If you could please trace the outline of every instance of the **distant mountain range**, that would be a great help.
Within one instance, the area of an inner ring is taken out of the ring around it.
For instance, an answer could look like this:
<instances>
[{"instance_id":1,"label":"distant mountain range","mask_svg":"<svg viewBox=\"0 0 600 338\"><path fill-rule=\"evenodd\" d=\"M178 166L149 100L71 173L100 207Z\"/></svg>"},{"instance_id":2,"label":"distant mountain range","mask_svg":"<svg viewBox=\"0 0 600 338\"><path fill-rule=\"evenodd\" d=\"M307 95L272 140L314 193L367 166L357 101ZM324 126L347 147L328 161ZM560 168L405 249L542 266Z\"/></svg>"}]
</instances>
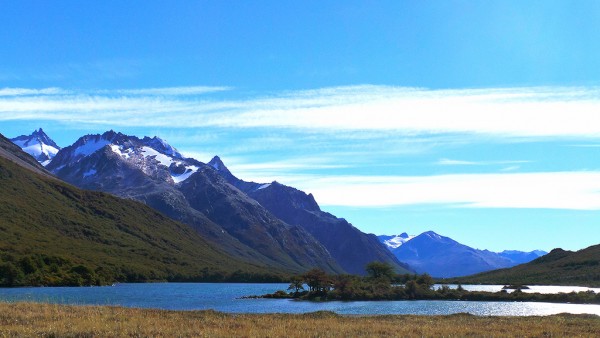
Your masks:
<instances>
[{"instance_id":1,"label":"distant mountain range","mask_svg":"<svg viewBox=\"0 0 600 338\"><path fill-rule=\"evenodd\" d=\"M398 272L408 272L407 266L401 263L372 235L364 234L344 220L322 211L312 196L278 183L264 184L243 181L233 176L217 156L207 164L183 156L173 147L159 138L139 138L112 131L99 135L85 135L71 145L61 149L40 129L31 135L12 139L33 155L39 155L37 149L60 149L55 153L35 157L54 175L81 188L106 192L122 197L140 201L168 216L190 226L205 239L234 258L254 266L261 266L284 272L300 272L317 266L329 272L364 273L364 265L373 260L385 261L393 265Z\"/></svg>"},{"instance_id":2,"label":"distant mountain range","mask_svg":"<svg viewBox=\"0 0 600 338\"><path fill-rule=\"evenodd\" d=\"M538 250L530 252L512 251L505 251L497 253L486 250L478 250L462 244L448 237L441 236L433 231L429 231L416 236L410 236L404 232L400 235L389 236L383 235L378 237L399 260L406 263L419 273L427 273L433 276L442 278L464 276L486 271L510 267L528 262L547 253Z\"/></svg>"}]
</instances>

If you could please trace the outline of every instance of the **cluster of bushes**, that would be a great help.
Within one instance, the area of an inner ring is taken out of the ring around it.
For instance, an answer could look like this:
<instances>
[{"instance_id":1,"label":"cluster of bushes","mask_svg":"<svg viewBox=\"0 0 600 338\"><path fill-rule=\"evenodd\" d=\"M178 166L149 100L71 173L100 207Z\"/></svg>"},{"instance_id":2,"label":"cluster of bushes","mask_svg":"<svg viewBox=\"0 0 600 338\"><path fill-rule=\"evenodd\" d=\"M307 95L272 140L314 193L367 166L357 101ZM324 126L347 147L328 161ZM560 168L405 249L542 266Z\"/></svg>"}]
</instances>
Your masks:
<instances>
[{"instance_id":1,"label":"cluster of bushes","mask_svg":"<svg viewBox=\"0 0 600 338\"><path fill-rule=\"evenodd\" d=\"M59 257L40 254L35 254L18 257L8 254L2 254L0 257L0 286L70 286L101 285L105 284L113 278L102 268L93 269L87 266L80 264L75 264L69 260Z\"/></svg>"},{"instance_id":2,"label":"cluster of bushes","mask_svg":"<svg viewBox=\"0 0 600 338\"><path fill-rule=\"evenodd\" d=\"M231 273L212 269L205 268L194 274L184 274L170 271L162 272L139 268L135 266L108 267L98 266L91 267L85 264L76 263L63 257L41 254L19 255L0 252L0 287L31 286L92 286L109 285L116 282L128 282L132 283L158 281L182 282L284 282L289 278L276 274L270 274L237 270Z\"/></svg>"},{"instance_id":3,"label":"cluster of bushes","mask_svg":"<svg viewBox=\"0 0 600 338\"><path fill-rule=\"evenodd\" d=\"M398 275L394 273L393 267L388 264L379 262L372 262L366 266L367 276L345 275L329 275L320 269L316 268L300 275L293 276L288 288L290 292L280 291L270 295L264 295L268 298L294 298L314 300L386 300L409 299L421 299L432 292L431 288L434 283L433 278L427 274L419 275Z\"/></svg>"},{"instance_id":4,"label":"cluster of bushes","mask_svg":"<svg viewBox=\"0 0 600 338\"><path fill-rule=\"evenodd\" d=\"M460 285L456 288L451 288L446 285L433 289L434 281L428 274L418 275L399 275L395 274L392 267L386 263L372 262L366 266L367 276L343 275L329 275L319 269L313 269L303 274L292 277L288 291L277 291L276 293L262 296L266 298L290 298L310 300L458 300L481 301L528 301L570 303L600 303L600 295L591 291L587 292L550 294L526 293L518 289L510 293L505 290L496 293L488 292L472 292L464 290Z\"/></svg>"}]
</instances>

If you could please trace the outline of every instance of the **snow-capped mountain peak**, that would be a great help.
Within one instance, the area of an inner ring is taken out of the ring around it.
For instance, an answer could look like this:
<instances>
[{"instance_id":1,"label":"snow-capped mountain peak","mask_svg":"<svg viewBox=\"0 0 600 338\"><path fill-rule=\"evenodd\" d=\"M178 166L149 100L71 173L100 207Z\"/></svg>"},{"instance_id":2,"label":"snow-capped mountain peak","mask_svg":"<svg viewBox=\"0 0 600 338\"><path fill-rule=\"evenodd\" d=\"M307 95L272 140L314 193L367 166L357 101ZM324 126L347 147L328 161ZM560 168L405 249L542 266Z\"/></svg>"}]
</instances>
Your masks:
<instances>
[{"instance_id":1,"label":"snow-capped mountain peak","mask_svg":"<svg viewBox=\"0 0 600 338\"><path fill-rule=\"evenodd\" d=\"M176 158L183 159L183 156L177 150L177 149L173 147L164 140L156 136L152 138L148 137L144 137L142 140L143 143L152 148L164 154Z\"/></svg>"},{"instance_id":2,"label":"snow-capped mountain peak","mask_svg":"<svg viewBox=\"0 0 600 338\"><path fill-rule=\"evenodd\" d=\"M386 238L382 241L386 246L390 248L395 249L401 246L415 237L417 237L413 235L409 235L405 232L399 235L385 236L380 236Z\"/></svg>"},{"instance_id":3,"label":"snow-capped mountain peak","mask_svg":"<svg viewBox=\"0 0 600 338\"><path fill-rule=\"evenodd\" d=\"M41 127L40 129L36 130L30 135L22 135L10 140L20 147L26 152L33 156L40 163L45 166L49 164L50 162L58 152L60 148L51 138L47 136Z\"/></svg>"},{"instance_id":4,"label":"snow-capped mountain peak","mask_svg":"<svg viewBox=\"0 0 600 338\"><path fill-rule=\"evenodd\" d=\"M56 159L49 169L57 174L62 170L71 171L72 175L85 178L102 174L97 168L102 168L106 161L117 161L131 168L137 168L147 175L175 184L179 183L187 179L203 165L194 159L186 159L173 147L158 137L145 137L141 139L135 136L130 136L110 130L102 134L86 135L77 140L73 145L65 148L58 154Z\"/></svg>"}]
</instances>

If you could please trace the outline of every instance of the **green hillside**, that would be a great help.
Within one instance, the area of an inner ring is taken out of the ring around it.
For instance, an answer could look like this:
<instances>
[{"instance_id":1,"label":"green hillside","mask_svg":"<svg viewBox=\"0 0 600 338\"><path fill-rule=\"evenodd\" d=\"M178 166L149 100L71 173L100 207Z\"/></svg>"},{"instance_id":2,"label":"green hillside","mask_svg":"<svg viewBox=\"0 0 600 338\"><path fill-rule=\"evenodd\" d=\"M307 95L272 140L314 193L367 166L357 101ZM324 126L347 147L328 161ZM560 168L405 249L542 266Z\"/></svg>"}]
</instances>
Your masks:
<instances>
[{"instance_id":1,"label":"green hillside","mask_svg":"<svg viewBox=\"0 0 600 338\"><path fill-rule=\"evenodd\" d=\"M567 251L560 249L555 249L546 255L526 264L519 265L512 268L496 270L456 279L452 279L451 282L464 283L505 284L535 284L540 285L545 284L600 287L600 245L595 245L576 252Z\"/></svg>"},{"instance_id":2,"label":"green hillside","mask_svg":"<svg viewBox=\"0 0 600 338\"><path fill-rule=\"evenodd\" d=\"M251 266L230 257L210 245L191 228L168 218L141 203L114 197L108 194L81 190L55 179L18 165L6 156L0 156L0 285L75 285L102 284L117 281L140 281L161 280L180 281L260 280L274 276L261 267Z\"/></svg>"}]
</instances>

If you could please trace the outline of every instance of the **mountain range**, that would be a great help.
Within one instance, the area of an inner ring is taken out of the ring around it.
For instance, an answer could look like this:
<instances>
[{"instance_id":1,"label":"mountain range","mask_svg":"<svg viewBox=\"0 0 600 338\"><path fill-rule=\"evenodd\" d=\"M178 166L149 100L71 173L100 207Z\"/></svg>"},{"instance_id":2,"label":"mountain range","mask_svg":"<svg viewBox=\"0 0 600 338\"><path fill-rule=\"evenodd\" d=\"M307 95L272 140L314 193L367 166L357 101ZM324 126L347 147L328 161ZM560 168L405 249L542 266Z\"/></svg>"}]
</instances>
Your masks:
<instances>
[{"instance_id":1,"label":"mountain range","mask_svg":"<svg viewBox=\"0 0 600 338\"><path fill-rule=\"evenodd\" d=\"M263 266L277 271L300 272L316 266L333 273L364 273L364 265L374 260L389 262L399 272L408 272L408 266L400 262L372 235L366 235L344 220L322 211L312 196L278 183L262 184L238 180L216 156L207 164L184 156L162 139L155 137L138 138L111 131L99 135L85 135L71 145L58 150L50 160L38 157L48 171L65 181L83 189L106 192L122 197L139 201L175 220L187 224L206 240L236 259L255 266ZM28 136L12 139L25 145L24 140L36 140L41 150L54 143L41 129ZM24 146L23 150L38 154Z\"/></svg>"},{"instance_id":2,"label":"mountain range","mask_svg":"<svg viewBox=\"0 0 600 338\"><path fill-rule=\"evenodd\" d=\"M263 266L250 264L229 255L188 226L164 216L140 202L116 197L106 193L81 190L54 177L32 157L0 134L0 238L0 285L6 286L23 285L80 285L101 284L117 281L129 282L158 280L181 281L261 280L278 279L273 271Z\"/></svg>"},{"instance_id":3,"label":"mountain range","mask_svg":"<svg viewBox=\"0 0 600 338\"><path fill-rule=\"evenodd\" d=\"M547 253L539 250L530 252L512 251L505 251L498 253L485 250L478 250L457 242L451 238L442 236L432 231L428 231L416 236L410 236L405 233L399 235L389 236L383 235L378 237L399 260L406 263L418 273L427 273L435 277L443 278L465 276L487 271L510 267L531 261Z\"/></svg>"}]
</instances>

